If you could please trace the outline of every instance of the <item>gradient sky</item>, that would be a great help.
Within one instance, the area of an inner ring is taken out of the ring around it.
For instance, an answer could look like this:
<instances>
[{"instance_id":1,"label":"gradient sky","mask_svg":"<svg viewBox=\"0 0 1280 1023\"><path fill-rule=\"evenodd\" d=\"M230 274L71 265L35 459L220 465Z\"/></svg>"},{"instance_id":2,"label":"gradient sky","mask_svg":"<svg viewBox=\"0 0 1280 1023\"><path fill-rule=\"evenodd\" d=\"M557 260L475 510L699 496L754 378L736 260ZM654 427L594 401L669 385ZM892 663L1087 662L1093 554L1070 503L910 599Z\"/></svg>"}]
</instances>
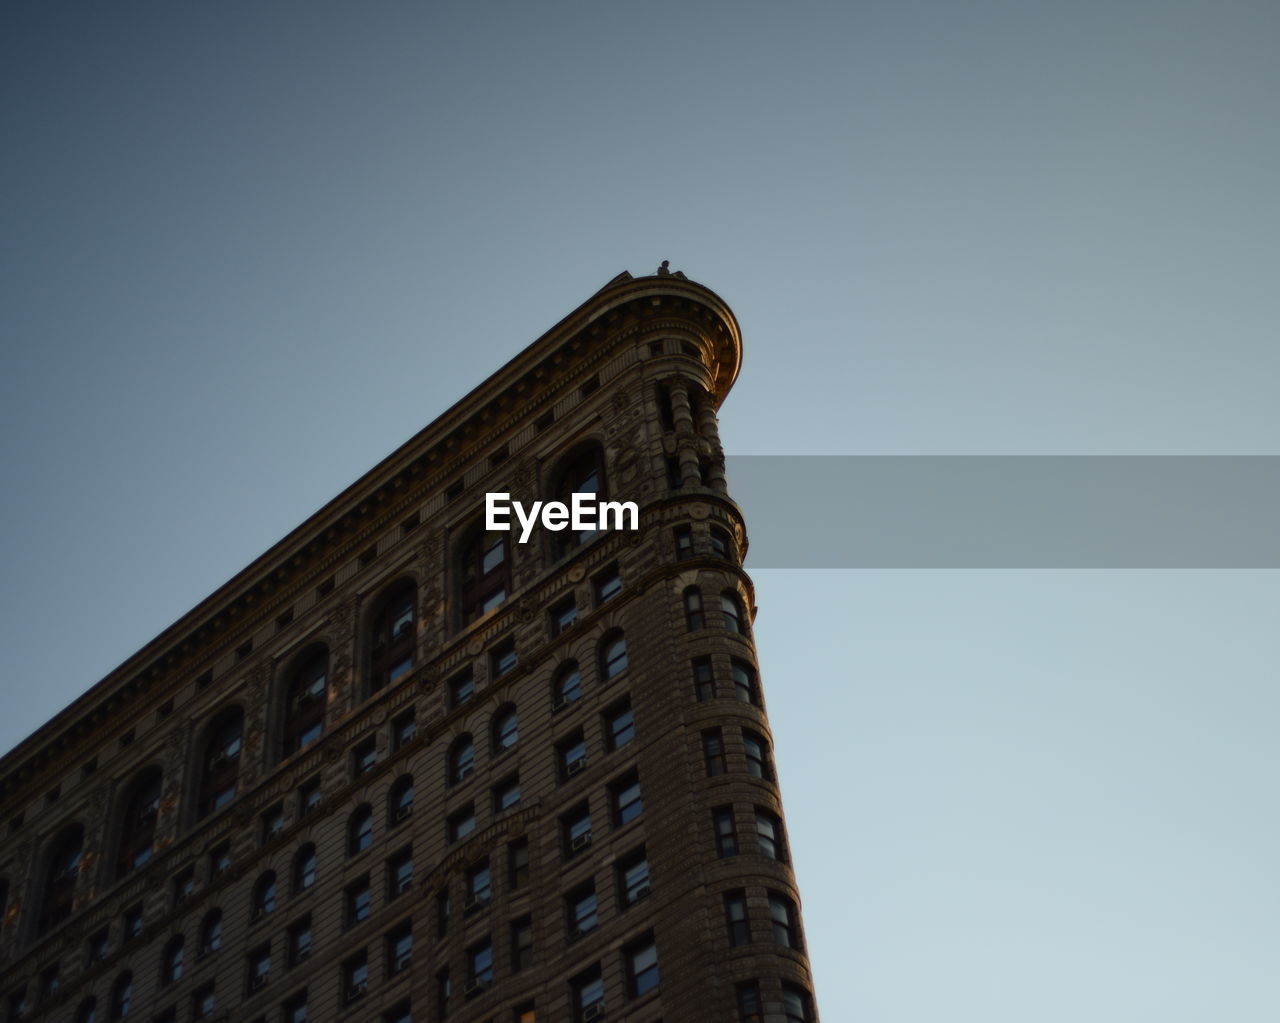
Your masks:
<instances>
[{"instance_id":1,"label":"gradient sky","mask_svg":"<svg viewBox=\"0 0 1280 1023\"><path fill-rule=\"evenodd\" d=\"M17 742L623 269L649 274L663 258L725 297L744 327L745 368L721 415L725 447L737 454L1279 454L1280 182L1280 7L1271 2L968 2L953 0L830 3L71 3L14 1L0 6L0 457L3 467L0 633L6 663L0 749ZM1275 572L800 571L758 571L758 640L821 1010L826 1023L1252 1022L1280 1016L1280 829L1276 806L1280 581Z\"/></svg>"}]
</instances>

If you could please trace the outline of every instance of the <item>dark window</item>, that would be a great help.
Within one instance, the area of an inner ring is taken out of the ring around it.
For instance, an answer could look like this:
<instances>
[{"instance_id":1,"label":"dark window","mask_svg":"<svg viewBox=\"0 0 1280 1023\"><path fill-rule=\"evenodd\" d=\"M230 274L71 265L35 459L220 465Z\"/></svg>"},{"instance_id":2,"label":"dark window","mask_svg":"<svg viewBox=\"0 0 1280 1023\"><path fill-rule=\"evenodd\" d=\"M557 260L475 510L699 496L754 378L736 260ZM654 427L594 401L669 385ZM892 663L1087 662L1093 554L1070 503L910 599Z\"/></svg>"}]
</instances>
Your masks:
<instances>
[{"instance_id":1,"label":"dark window","mask_svg":"<svg viewBox=\"0 0 1280 1023\"><path fill-rule=\"evenodd\" d=\"M476 825L473 805L469 804L449 816L447 823L447 830L449 841L454 842L462 840L474 832Z\"/></svg>"},{"instance_id":2,"label":"dark window","mask_svg":"<svg viewBox=\"0 0 1280 1023\"><path fill-rule=\"evenodd\" d=\"M281 757L287 757L319 739L323 731L327 689L328 651L321 647L305 658L292 674L285 690L282 720Z\"/></svg>"},{"instance_id":3,"label":"dark window","mask_svg":"<svg viewBox=\"0 0 1280 1023\"><path fill-rule=\"evenodd\" d=\"M448 1015L452 991L450 973L449 968L445 967L436 973L437 1014L440 1019L444 1019Z\"/></svg>"},{"instance_id":4,"label":"dark window","mask_svg":"<svg viewBox=\"0 0 1280 1023\"><path fill-rule=\"evenodd\" d=\"M184 938L178 934L167 943L162 954L161 975L161 983L168 985L178 980L183 976L184 956Z\"/></svg>"},{"instance_id":5,"label":"dark window","mask_svg":"<svg viewBox=\"0 0 1280 1023\"><path fill-rule=\"evenodd\" d=\"M141 937L143 921L143 909L142 904L137 904L126 909L122 915L122 939L126 942L134 940Z\"/></svg>"},{"instance_id":6,"label":"dark window","mask_svg":"<svg viewBox=\"0 0 1280 1023\"><path fill-rule=\"evenodd\" d=\"M204 985L195 992L192 997L192 1018L196 1020L209 1019L215 1014L216 1002L214 983L210 982Z\"/></svg>"},{"instance_id":7,"label":"dark window","mask_svg":"<svg viewBox=\"0 0 1280 1023\"><path fill-rule=\"evenodd\" d=\"M452 746L449 756L449 763L448 780L450 784L456 784L464 780L473 772L475 765L474 746L470 735L462 735Z\"/></svg>"},{"instance_id":8,"label":"dark window","mask_svg":"<svg viewBox=\"0 0 1280 1023\"><path fill-rule=\"evenodd\" d=\"M464 626L504 603L511 590L511 561L508 544L509 534L505 531L477 531L460 551L459 594L460 624Z\"/></svg>"},{"instance_id":9,"label":"dark window","mask_svg":"<svg viewBox=\"0 0 1280 1023\"><path fill-rule=\"evenodd\" d=\"M599 445L591 444L581 448L559 469L553 488L553 498L571 509L574 494L593 494L600 498L605 496L603 481L603 453ZM592 540L598 534L595 529L579 530L567 528L552 532L552 548L553 558L560 558L575 548Z\"/></svg>"},{"instance_id":10,"label":"dark window","mask_svg":"<svg viewBox=\"0 0 1280 1023\"><path fill-rule=\"evenodd\" d=\"M501 813L518 805L521 799L521 792L518 775L513 775L499 783L493 790L494 813Z\"/></svg>"},{"instance_id":11,"label":"dark window","mask_svg":"<svg viewBox=\"0 0 1280 1023\"><path fill-rule=\"evenodd\" d=\"M229 871L232 865L229 842L222 842L209 851L209 872L211 880Z\"/></svg>"},{"instance_id":12,"label":"dark window","mask_svg":"<svg viewBox=\"0 0 1280 1023\"><path fill-rule=\"evenodd\" d=\"M724 858L738 854L738 844L735 819L732 807L725 806L713 809L713 820L718 856Z\"/></svg>"},{"instance_id":13,"label":"dark window","mask_svg":"<svg viewBox=\"0 0 1280 1023\"><path fill-rule=\"evenodd\" d=\"M508 640L497 647L490 653L490 678L497 678L513 670L517 664L517 653L514 641Z\"/></svg>"},{"instance_id":14,"label":"dark window","mask_svg":"<svg viewBox=\"0 0 1280 1023\"><path fill-rule=\"evenodd\" d=\"M782 986L784 1018L787 1023L811 1023L814 1018L811 997L808 992L796 985L784 982Z\"/></svg>"},{"instance_id":15,"label":"dark window","mask_svg":"<svg viewBox=\"0 0 1280 1023\"><path fill-rule=\"evenodd\" d=\"M408 920L387 934L385 938L386 956L386 971L388 976L396 976L411 968L413 956L413 935L411 921Z\"/></svg>"},{"instance_id":16,"label":"dark window","mask_svg":"<svg viewBox=\"0 0 1280 1023\"><path fill-rule=\"evenodd\" d=\"M42 934L71 916L77 881L83 853L83 828L79 825L74 825L64 830L52 847L41 903L38 931Z\"/></svg>"},{"instance_id":17,"label":"dark window","mask_svg":"<svg viewBox=\"0 0 1280 1023\"><path fill-rule=\"evenodd\" d=\"M201 958L220 949L222 940L222 914L220 910L214 909L205 916L202 922L200 936L199 954Z\"/></svg>"},{"instance_id":18,"label":"dark window","mask_svg":"<svg viewBox=\"0 0 1280 1023\"><path fill-rule=\"evenodd\" d=\"M511 946L511 972L518 972L531 966L533 962L533 931L531 917L525 916L512 922L510 926Z\"/></svg>"},{"instance_id":19,"label":"dark window","mask_svg":"<svg viewBox=\"0 0 1280 1023\"><path fill-rule=\"evenodd\" d=\"M271 952L270 945L266 944L256 949L249 954L247 962L247 989L251 994L260 990L269 982L271 968Z\"/></svg>"},{"instance_id":20,"label":"dark window","mask_svg":"<svg viewBox=\"0 0 1280 1023\"><path fill-rule=\"evenodd\" d=\"M106 959L108 950L108 930L104 928L91 935L86 944L86 966L90 967Z\"/></svg>"},{"instance_id":21,"label":"dark window","mask_svg":"<svg viewBox=\"0 0 1280 1023\"><path fill-rule=\"evenodd\" d=\"M367 919L371 913L372 903L372 892L367 875L347 887L345 894L345 924L350 927Z\"/></svg>"},{"instance_id":22,"label":"dark window","mask_svg":"<svg viewBox=\"0 0 1280 1023\"><path fill-rule=\"evenodd\" d=\"M566 911L569 940L573 940L595 929L598 925L598 916L597 899L593 883L589 883L566 896Z\"/></svg>"},{"instance_id":23,"label":"dark window","mask_svg":"<svg viewBox=\"0 0 1280 1023\"><path fill-rule=\"evenodd\" d=\"M131 786L125 802L116 862L116 876L121 877L142 866L150 860L153 854L160 801L162 776L159 769L152 769L143 773Z\"/></svg>"},{"instance_id":24,"label":"dark window","mask_svg":"<svg viewBox=\"0 0 1280 1023\"><path fill-rule=\"evenodd\" d=\"M689 587L684 590L683 599L687 631L695 631L704 628L705 623L701 591L696 587Z\"/></svg>"},{"instance_id":25,"label":"dark window","mask_svg":"<svg viewBox=\"0 0 1280 1023\"><path fill-rule=\"evenodd\" d=\"M81 1002L75 1018L77 1023L97 1023L97 1006L96 999L90 997Z\"/></svg>"},{"instance_id":26,"label":"dark window","mask_svg":"<svg viewBox=\"0 0 1280 1023\"><path fill-rule=\"evenodd\" d=\"M471 701L475 695L475 685L472 670L468 667L451 679L448 685L449 701L450 708L456 708Z\"/></svg>"},{"instance_id":27,"label":"dark window","mask_svg":"<svg viewBox=\"0 0 1280 1023\"><path fill-rule=\"evenodd\" d=\"M377 753L376 738L371 737L357 745L352 752L352 769L353 777L358 777L373 769L377 762Z\"/></svg>"},{"instance_id":28,"label":"dark window","mask_svg":"<svg viewBox=\"0 0 1280 1023\"><path fill-rule=\"evenodd\" d=\"M677 560L684 560L692 557L694 552L691 526L677 526L674 531Z\"/></svg>"},{"instance_id":29,"label":"dark window","mask_svg":"<svg viewBox=\"0 0 1280 1023\"><path fill-rule=\"evenodd\" d=\"M235 796L237 790L238 772L242 741L242 712L236 707L221 714L211 728L202 753L201 778L197 796L197 819L202 818L230 802Z\"/></svg>"},{"instance_id":30,"label":"dark window","mask_svg":"<svg viewBox=\"0 0 1280 1023\"><path fill-rule=\"evenodd\" d=\"M566 781L585 769L587 762L586 747L583 732L579 728L557 744L557 755L562 783Z\"/></svg>"},{"instance_id":31,"label":"dark window","mask_svg":"<svg viewBox=\"0 0 1280 1023\"><path fill-rule=\"evenodd\" d=\"M298 795L299 799L299 814L304 817L317 809L320 805L322 797L322 790L319 778L315 778L303 784L299 789Z\"/></svg>"},{"instance_id":32,"label":"dark window","mask_svg":"<svg viewBox=\"0 0 1280 1023\"><path fill-rule=\"evenodd\" d=\"M260 824L261 828L260 841L265 844L284 831L285 822L283 804L277 803L261 815Z\"/></svg>"},{"instance_id":33,"label":"dark window","mask_svg":"<svg viewBox=\"0 0 1280 1023\"><path fill-rule=\"evenodd\" d=\"M294 967L310 957L312 946L312 929L311 916L307 915L294 923L290 928L288 934L289 958L289 964Z\"/></svg>"},{"instance_id":34,"label":"dark window","mask_svg":"<svg viewBox=\"0 0 1280 1023\"><path fill-rule=\"evenodd\" d=\"M659 983L659 974L657 950L652 936L646 936L626 948L623 955L626 969L629 997L638 998L657 988Z\"/></svg>"},{"instance_id":35,"label":"dark window","mask_svg":"<svg viewBox=\"0 0 1280 1023\"><path fill-rule=\"evenodd\" d=\"M388 797L388 818L391 828L409 819L413 812L415 796L415 790L413 777L409 775L403 775L395 781L389 790Z\"/></svg>"},{"instance_id":36,"label":"dark window","mask_svg":"<svg viewBox=\"0 0 1280 1023\"><path fill-rule=\"evenodd\" d=\"M413 886L413 861L411 848L405 848L387 861L387 871L388 898L393 899L408 892Z\"/></svg>"},{"instance_id":37,"label":"dark window","mask_svg":"<svg viewBox=\"0 0 1280 1023\"><path fill-rule=\"evenodd\" d=\"M673 455L664 456L664 462L666 470L668 488L672 490L678 490L682 488L683 484L683 477L679 459Z\"/></svg>"},{"instance_id":38,"label":"dark window","mask_svg":"<svg viewBox=\"0 0 1280 1023\"><path fill-rule=\"evenodd\" d=\"M449 891L445 888L438 892L436 901L437 931L437 937L442 938L448 934L451 912L451 899Z\"/></svg>"},{"instance_id":39,"label":"dark window","mask_svg":"<svg viewBox=\"0 0 1280 1023\"><path fill-rule=\"evenodd\" d=\"M743 741L748 773L753 776L770 782L774 781L775 777L770 754L769 744L764 738L755 732L743 730Z\"/></svg>"},{"instance_id":40,"label":"dark window","mask_svg":"<svg viewBox=\"0 0 1280 1023\"><path fill-rule=\"evenodd\" d=\"M624 826L638 817L643 809L640 784L638 776L632 773L613 783L610 789L611 800L615 827Z\"/></svg>"},{"instance_id":41,"label":"dark window","mask_svg":"<svg viewBox=\"0 0 1280 1023\"><path fill-rule=\"evenodd\" d=\"M613 633L605 637L600 649L600 657L601 677L607 680L615 677L628 667L628 658L625 640L621 633Z\"/></svg>"},{"instance_id":42,"label":"dark window","mask_svg":"<svg viewBox=\"0 0 1280 1023\"><path fill-rule=\"evenodd\" d=\"M556 673L553 694L553 710L559 710L581 699L582 693L581 677L577 661L570 661L560 667Z\"/></svg>"},{"instance_id":43,"label":"dark window","mask_svg":"<svg viewBox=\"0 0 1280 1023\"><path fill-rule=\"evenodd\" d=\"M708 777L713 777L726 773L727 768L725 759L723 739L721 729L715 728L702 732L702 745L706 772Z\"/></svg>"},{"instance_id":44,"label":"dark window","mask_svg":"<svg viewBox=\"0 0 1280 1023\"><path fill-rule=\"evenodd\" d=\"M787 859L784 838L780 819L770 811L757 807L755 811L757 838L757 849L760 854L785 863Z\"/></svg>"},{"instance_id":45,"label":"dark window","mask_svg":"<svg viewBox=\"0 0 1280 1023\"><path fill-rule=\"evenodd\" d=\"M735 989L738 1013L738 1023L763 1023L763 1015L762 1002L758 983L754 980L737 984Z\"/></svg>"},{"instance_id":46,"label":"dark window","mask_svg":"<svg viewBox=\"0 0 1280 1023\"><path fill-rule=\"evenodd\" d=\"M466 899L464 903L464 912L472 912L489 905L492 892L491 883L491 872L489 862L486 860L481 863L475 865L468 870L466 876Z\"/></svg>"},{"instance_id":47,"label":"dark window","mask_svg":"<svg viewBox=\"0 0 1280 1023\"><path fill-rule=\"evenodd\" d=\"M295 856L293 868L293 889L296 894L312 887L316 883L317 871L317 854L315 846L309 843L301 847Z\"/></svg>"},{"instance_id":48,"label":"dark window","mask_svg":"<svg viewBox=\"0 0 1280 1023\"><path fill-rule=\"evenodd\" d=\"M755 671L751 666L742 661L734 659L731 664L731 673L734 685L735 695L740 701L756 706L761 704L758 681Z\"/></svg>"},{"instance_id":49,"label":"dark window","mask_svg":"<svg viewBox=\"0 0 1280 1023\"><path fill-rule=\"evenodd\" d=\"M590 846L592 839L592 827L589 805L583 802L561 818L561 828L564 845L564 854L566 858L572 857Z\"/></svg>"},{"instance_id":50,"label":"dark window","mask_svg":"<svg viewBox=\"0 0 1280 1023\"><path fill-rule=\"evenodd\" d=\"M367 952L362 951L359 955L345 961L342 968L344 1002L349 1004L361 998L367 993L369 976Z\"/></svg>"},{"instance_id":51,"label":"dark window","mask_svg":"<svg viewBox=\"0 0 1280 1023\"><path fill-rule=\"evenodd\" d=\"M381 1018L382 1023L412 1023L411 1012L411 1005L409 1001L405 1000L383 1014Z\"/></svg>"},{"instance_id":52,"label":"dark window","mask_svg":"<svg viewBox=\"0 0 1280 1023\"><path fill-rule=\"evenodd\" d=\"M605 995L603 978L598 964L574 978L570 981L573 997L574 1023L588 1023L602 1016L605 1004Z\"/></svg>"},{"instance_id":53,"label":"dark window","mask_svg":"<svg viewBox=\"0 0 1280 1023\"><path fill-rule=\"evenodd\" d=\"M600 606L618 594L621 590L621 580L617 565L612 565L594 578L593 585L596 606Z\"/></svg>"},{"instance_id":54,"label":"dark window","mask_svg":"<svg viewBox=\"0 0 1280 1023\"><path fill-rule=\"evenodd\" d=\"M367 849L373 844L373 809L366 804L359 807L351 816L348 827L348 853L353 856Z\"/></svg>"},{"instance_id":55,"label":"dark window","mask_svg":"<svg viewBox=\"0 0 1280 1023\"><path fill-rule=\"evenodd\" d=\"M277 897L277 886L275 874L269 871L259 879L255 886L252 907L252 917L256 919L272 913L276 907Z\"/></svg>"},{"instance_id":56,"label":"dark window","mask_svg":"<svg viewBox=\"0 0 1280 1023\"><path fill-rule=\"evenodd\" d=\"M411 582L407 582L397 588L386 597L374 621L371 639L369 692L375 692L398 681L409 673L414 665L416 638L415 620L416 614L416 586Z\"/></svg>"},{"instance_id":57,"label":"dark window","mask_svg":"<svg viewBox=\"0 0 1280 1023\"><path fill-rule=\"evenodd\" d=\"M304 991L287 1000L282 1006L282 1012L281 1023L308 1023L309 1012L306 992Z\"/></svg>"},{"instance_id":58,"label":"dark window","mask_svg":"<svg viewBox=\"0 0 1280 1023\"><path fill-rule=\"evenodd\" d=\"M713 527L710 531L711 544L713 553L716 557L737 562L736 544L728 533L721 529Z\"/></svg>"},{"instance_id":59,"label":"dark window","mask_svg":"<svg viewBox=\"0 0 1280 1023\"><path fill-rule=\"evenodd\" d=\"M494 756L500 754L512 748L517 743L519 735L518 728L518 716L515 707L509 707L498 712L493 719L492 731Z\"/></svg>"},{"instance_id":60,"label":"dark window","mask_svg":"<svg viewBox=\"0 0 1280 1023\"><path fill-rule=\"evenodd\" d=\"M616 864L616 869L620 905L624 908L628 908L647 897L650 892L650 880L649 867L645 850L641 848Z\"/></svg>"},{"instance_id":61,"label":"dark window","mask_svg":"<svg viewBox=\"0 0 1280 1023\"><path fill-rule=\"evenodd\" d=\"M574 596L569 596L552 607L550 615L551 636L557 636L565 632L576 623L578 616L576 602Z\"/></svg>"},{"instance_id":62,"label":"dark window","mask_svg":"<svg viewBox=\"0 0 1280 1023\"><path fill-rule=\"evenodd\" d=\"M520 839L509 843L508 848L508 882L511 889L516 890L524 886L529 881L530 864L529 847L527 839Z\"/></svg>"},{"instance_id":63,"label":"dark window","mask_svg":"<svg viewBox=\"0 0 1280 1023\"><path fill-rule=\"evenodd\" d=\"M751 937L746 898L744 890L736 889L724 893L723 898L730 946L738 946L750 943Z\"/></svg>"},{"instance_id":64,"label":"dark window","mask_svg":"<svg viewBox=\"0 0 1280 1023\"><path fill-rule=\"evenodd\" d=\"M474 995L493 986L493 951L491 942L487 939L467 949L468 976L467 995Z\"/></svg>"},{"instance_id":65,"label":"dark window","mask_svg":"<svg viewBox=\"0 0 1280 1023\"><path fill-rule=\"evenodd\" d=\"M775 892L769 892L769 904L774 942L799 951L802 947L796 907L793 901L786 896Z\"/></svg>"},{"instance_id":66,"label":"dark window","mask_svg":"<svg viewBox=\"0 0 1280 1023\"><path fill-rule=\"evenodd\" d=\"M611 706L604 714L604 733L607 746L611 751L623 747L635 738L635 728L634 719L629 697Z\"/></svg>"},{"instance_id":67,"label":"dark window","mask_svg":"<svg viewBox=\"0 0 1280 1023\"><path fill-rule=\"evenodd\" d=\"M111 1020L125 1019L129 1014L133 998L133 979L131 973L126 972L119 977L113 986L111 996Z\"/></svg>"},{"instance_id":68,"label":"dark window","mask_svg":"<svg viewBox=\"0 0 1280 1023\"><path fill-rule=\"evenodd\" d=\"M693 660L692 664L696 699L701 702L715 698L715 687L711 661L709 657L701 657Z\"/></svg>"},{"instance_id":69,"label":"dark window","mask_svg":"<svg viewBox=\"0 0 1280 1023\"><path fill-rule=\"evenodd\" d=\"M745 636L749 636L749 624L744 611L741 600L737 594L726 591L720 595L721 610L725 626L728 631Z\"/></svg>"},{"instance_id":70,"label":"dark window","mask_svg":"<svg viewBox=\"0 0 1280 1023\"><path fill-rule=\"evenodd\" d=\"M394 750L399 750L413 740L416 736L416 719L415 712L411 709L394 719L392 723L392 745Z\"/></svg>"}]
</instances>

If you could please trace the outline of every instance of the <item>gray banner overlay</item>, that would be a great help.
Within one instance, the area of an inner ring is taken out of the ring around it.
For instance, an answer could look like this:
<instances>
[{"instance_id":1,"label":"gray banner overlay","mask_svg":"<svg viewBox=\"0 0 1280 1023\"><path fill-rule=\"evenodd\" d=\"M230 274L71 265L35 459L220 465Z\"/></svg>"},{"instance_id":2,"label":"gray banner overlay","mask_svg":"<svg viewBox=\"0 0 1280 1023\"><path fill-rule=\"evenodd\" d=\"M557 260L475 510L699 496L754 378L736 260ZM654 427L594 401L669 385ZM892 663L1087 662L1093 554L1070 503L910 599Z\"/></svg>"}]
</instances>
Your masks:
<instances>
[{"instance_id":1,"label":"gray banner overlay","mask_svg":"<svg viewBox=\"0 0 1280 1023\"><path fill-rule=\"evenodd\" d=\"M1280 568L1280 456L735 456L726 460L729 492L745 512L750 542L746 566L753 568Z\"/></svg>"}]
</instances>

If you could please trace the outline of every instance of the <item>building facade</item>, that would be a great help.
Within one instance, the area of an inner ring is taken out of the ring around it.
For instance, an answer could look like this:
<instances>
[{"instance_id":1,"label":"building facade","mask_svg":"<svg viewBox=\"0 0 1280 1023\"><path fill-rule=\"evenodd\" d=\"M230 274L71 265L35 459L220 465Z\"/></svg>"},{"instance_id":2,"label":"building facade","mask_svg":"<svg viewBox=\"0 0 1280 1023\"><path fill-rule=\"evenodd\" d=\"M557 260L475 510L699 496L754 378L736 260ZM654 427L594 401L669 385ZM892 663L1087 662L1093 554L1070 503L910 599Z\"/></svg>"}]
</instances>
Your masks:
<instances>
[{"instance_id":1,"label":"building facade","mask_svg":"<svg viewBox=\"0 0 1280 1023\"><path fill-rule=\"evenodd\" d=\"M742 348L734 315L714 293L663 266L653 277L619 277L0 761L0 991L6 1020L290 1023L332 1021L800 1023L817 1019L752 633L753 588L740 563L747 543L742 516L728 494L715 415L738 373ZM638 504L639 530L486 533L483 509L489 491L526 503L589 492Z\"/></svg>"}]
</instances>

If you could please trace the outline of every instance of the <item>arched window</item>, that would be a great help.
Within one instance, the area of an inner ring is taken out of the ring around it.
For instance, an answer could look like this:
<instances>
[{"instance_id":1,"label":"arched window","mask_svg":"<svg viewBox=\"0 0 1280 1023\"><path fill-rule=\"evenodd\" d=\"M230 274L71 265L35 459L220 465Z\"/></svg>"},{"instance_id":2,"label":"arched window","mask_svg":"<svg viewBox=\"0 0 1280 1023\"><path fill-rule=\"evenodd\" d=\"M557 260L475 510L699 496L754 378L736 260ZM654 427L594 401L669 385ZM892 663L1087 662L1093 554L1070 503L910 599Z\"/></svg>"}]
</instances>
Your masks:
<instances>
[{"instance_id":1,"label":"arched window","mask_svg":"<svg viewBox=\"0 0 1280 1023\"><path fill-rule=\"evenodd\" d=\"M592 494L601 499L604 495L603 452L598 444L587 444L572 453L556 474L553 489L553 499L571 508L574 494ZM553 558L560 558L575 548L590 541L597 535L598 530L575 530L568 528L551 534Z\"/></svg>"},{"instance_id":2,"label":"arched window","mask_svg":"<svg viewBox=\"0 0 1280 1023\"><path fill-rule=\"evenodd\" d=\"M702 595L700 589L696 587L689 587L684 590L683 597L687 631L695 631L704 628L704 619Z\"/></svg>"},{"instance_id":3,"label":"arched window","mask_svg":"<svg viewBox=\"0 0 1280 1023\"><path fill-rule=\"evenodd\" d=\"M326 699L326 687L328 663L328 650L322 647L306 655L294 670L284 691L283 718L281 737L281 758L287 757L320 738L323 731Z\"/></svg>"},{"instance_id":4,"label":"arched window","mask_svg":"<svg viewBox=\"0 0 1280 1023\"><path fill-rule=\"evenodd\" d=\"M203 919L200 932L199 957L203 957L219 950L221 946L222 936L222 912L218 909L212 909Z\"/></svg>"},{"instance_id":5,"label":"arched window","mask_svg":"<svg viewBox=\"0 0 1280 1023\"><path fill-rule=\"evenodd\" d=\"M455 741L450 750L448 760L448 784L458 784L471 774L475 767L474 745L470 734L462 736Z\"/></svg>"},{"instance_id":6,"label":"arched window","mask_svg":"<svg viewBox=\"0 0 1280 1023\"><path fill-rule=\"evenodd\" d=\"M39 933L43 933L62 922L71 915L83 850L84 834L81 825L72 825L63 831L52 847L44 886L38 923Z\"/></svg>"},{"instance_id":7,"label":"arched window","mask_svg":"<svg viewBox=\"0 0 1280 1023\"><path fill-rule=\"evenodd\" d=\"M160 768L150 768L131 784L125 803L121 823L116 865L116 877L122 877L149 861L153 852L160 801L162 776Z\"/></svg>"},{"instance_id":8,"label":"arched window","mask_svg":"<svg viewBox=\"0 0 1280 1023\"><path fill-rule=\"evenodd\" d=\"M112 989L111 1004L111 1020L118 1020L126 1018L130 1011L133 995L133 980L131 972L124 972L117 980Z\"/></svg>"},{"instance_id":9,"label":"arched window","mask_svg":"<svg viewBox=\"0 0 1280 1023\"><path fill-rule=\"evenodd\" d=\"M97 1009L96 999L90 996L80 1003L75 1019L77 1023L96 1023Z\"/></svg>"},{"instance_id":10,"label":"arched window","mask_svg":"<svg viewBox=\"0 0 1280 1023\"><path fill-rule=\"evenodd\" d=\"M466 625L503 603L511 590L511 561L508 544L509 535L507 531L477 531L461 547L459 554L459 593L460 625Z\"/></svg>"},{"instance_id":11,"label":"arched window","mask_svg":"<svg viewBox=\"0 0 1280 1023\"><path fill-rule=\"evenodd\" d=\"M601 674L604 679L610 679L626 669L628 665L628 659L625 640L621 632L614 632L606 635L602 642L600 656Z\"/></svg>"},{"instance_id":12,"label":"arched window","mask_svg":"<svg viewBox=\"0 0 1280 1023\"><path fill-rule=\"evenodd\" d=\"M493 719L492 732L492 747L495 755L500 754L514 747L518 740L518 718L516 708L508 707L499 711Z\"/></svg>"},{"instance_id":13,"label":"arched window","mask_svg":"<svg viewBox=\"0 0 1280 1023\"><path fill-rule=\"evenodd\" d=\"M553 709L558 710L581 699L582 694L581 675L577 661L569 661L559 668L554 678L553 689Z\"/></svg>"},{"instance_id":14,"label":"arched window","mask_svg":"<svg viewBox=\"0 0 1280 1023\"><path fill-rule=\"evenodd\" d=\"M161 966L161 983L167 985L175 982L182 977L184 961L184 939L182 935L177 935L167 943L163 952Z\"/></svg>"},{"instance_id":15,"label":"arched window","mask_svg":"<svg viewBox=\"0 0 1280 1023\"><path fill-rule=\"evenodd\" d=\"M741 600L737 594L731 591L724 591L720 597L721 608L726 627L730 632L749 637L749 628Z\"/></svg>"},{"instance_id":16,"label":"arched window","mask_svg":"<svg viewBox=\"0 0 1280 1023\"><path fill-rule=\"evenodd\" d=\"M414 663L416 639L416 585L412 582L405 582L392 591L383 601L374 622L371 640L370 671L368 687L370 694L397 681L412 670Z\"/></svg>"},{"instance_id":17,"label":"arched window","mask_svg":"<svg viewBox=\"0 0 1280 1023\"><path fill-rule=\"evenodd\" d=\"M389 791L388 802L388 819L393 827L406 820L412 815L414 800L414 782L411 775L403 775L394 782Z\"/></svg>"},{"instance_id":18,"label":"arched window","mask_svg":"<svg viewBox=\"0 0 1280 1023\"><path fill-rule=\"evenodd\" d=\"M317 856L316 847L309 843L301 847L294 859L293 870L293 889L296 894L312 887L316 883L317 869Z\"/></svg>"},{"instance_id":19,"label":"arched window","mask_svg":"<svg viewBox=\"0 0 1280 1023\"><path fill-rule=\"evenodd\" d=\"M239 708L229 708L214 720L202 753L200 780L197 795L197 819L201 819L230 802L236 796L240 755L242 746L243 714Z\"/></svg>"},{"instance_id":20,"label":"arched window","mask_svg":"<svg viewBox=\"0 0 1280 1023\"><path fill-rule=\"evenodd\" d=\"M255 919L265 916L273 912L276 907L277 895L277 885L275 872L268 872L259 878L254 889L251 915Z\"/></svg>"},{"instance_id":21,"label":"arched window","mask_svg":"<svg viewBox=\"0 0 1280 1023\"><path fill-rule=\"evenodd\" d=\"M354 855L363 851L371 846L373 841L373 816L372 809L366 804L362 804L352 815L349 822L348 835L348 853Z\"/></svg>"}]
</instances>

